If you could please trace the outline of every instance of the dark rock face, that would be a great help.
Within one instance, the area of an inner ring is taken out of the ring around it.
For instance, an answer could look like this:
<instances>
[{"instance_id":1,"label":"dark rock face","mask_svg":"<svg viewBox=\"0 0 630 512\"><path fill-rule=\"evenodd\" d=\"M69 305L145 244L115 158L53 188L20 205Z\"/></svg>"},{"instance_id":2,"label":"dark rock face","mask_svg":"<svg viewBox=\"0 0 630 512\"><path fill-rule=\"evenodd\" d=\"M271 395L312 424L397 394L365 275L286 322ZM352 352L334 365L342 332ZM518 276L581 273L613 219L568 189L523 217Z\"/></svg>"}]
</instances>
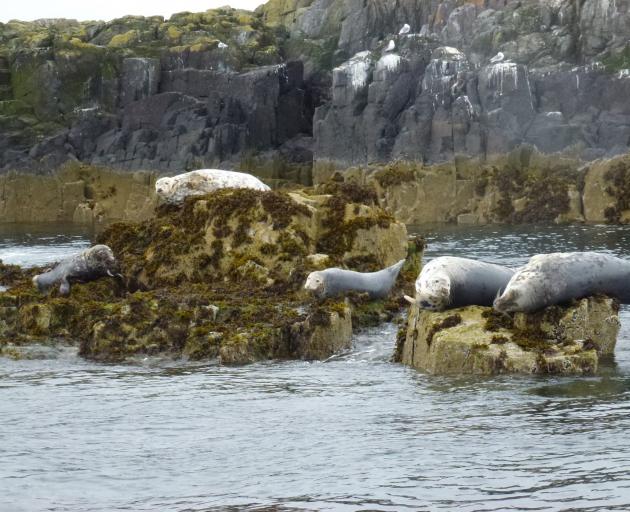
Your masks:
<instances>
[{"instance_id":1,"label":"dark rock face","mask_svg":"<svg viewBox=\"0 0 630 512\"><path fill-rule=\"evenodd\" d=\"M305 107L305 92L303 88L301 63L270 65L243 72L200 69L161 69L160 60L145 58L124 58L122 64L116 103L120 107L113 112L105 110L101 102L96 101L94 107L80 108L73 111L70 127L61 130L20 153L5 155L0 163L4 167L20 166L52 168L65 160L75 158L92 163L127 169L154 169L179 171L196 167L238 164L243 154L277 148L290 139L310 132L310 116Z\"/></svg>"},{"instance_id":2,"label":"dark rock face","mask_svg":"<svg viewBox=\"0 0 630 512\"><path fill-rule=\"evenodd\" d=\"M528 143L547 153L568 151L587 160L629 151L630 127L630 0L537 1L473 0L271 0L255 13L227 9L174 15L171 19L130 17L106 23L61 20L0 24L0 170L27 169L45 172L72 158L122 169L153 169L172 173L208 166L248 169L286 179L308 175L313 163L343 168L400 159L437 163L462 155L488 157Z\"/></svg>"},{"instance_id":3,"label":"dark rock face","mask_svg":"<svg viewBox=\"0 0 630 512\"><path fill-rule=\"evenodd\" d=\"M204 13L180 13L165 21L161 18L128 17L107 23L77 22L70 20L46 20L29 23L13 22L0 26L0 150L0 169L28 169L45 172L73 159L125 169L151 169L176 172L207 166L238 167L246 156L267 152L281 154L285 143L295 138L308 153L307 158L312 163L310 144L312 109L307 100L301 62L283 62L278 53L276 37L254 14L230 9L218 9Z\"/></svg>"},{"instance_id":4,"label":"dark rock face","mask_svg":"<svg viewBox=\"0 0 630 512\"><path fill-rule=\"evenodd\" d=\"M485 157L509 151L520 144L533 144L542 152L577 151L587 160L626 152L630 143L630 75L630 50L624 49L630 34L630 2L587 1L579 8L569 1L550 3L524 2L432 2L395 2L366 3L349 15L351 0L335 2L345 17L339 40L338 55L357 53L333 69L332 100L317 110L314 122L315 160L341 168L400 159L439 162L453 159L456 154ZM411 25L408 34L397 34L403 23ZM296 33L303 29L298 20L293 29ZM377 39L357 35L374 35Z\"/></svg>"}]
</instances>

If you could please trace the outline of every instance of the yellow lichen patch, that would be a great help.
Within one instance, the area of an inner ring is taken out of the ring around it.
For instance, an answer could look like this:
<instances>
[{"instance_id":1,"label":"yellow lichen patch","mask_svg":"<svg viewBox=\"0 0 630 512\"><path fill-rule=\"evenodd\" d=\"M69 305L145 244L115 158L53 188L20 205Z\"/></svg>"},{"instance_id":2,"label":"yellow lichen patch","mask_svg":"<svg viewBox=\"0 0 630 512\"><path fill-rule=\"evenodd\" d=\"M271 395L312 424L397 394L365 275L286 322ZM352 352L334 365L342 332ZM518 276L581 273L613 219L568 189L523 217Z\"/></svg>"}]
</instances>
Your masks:
<instances>
[{"instance_id":1,"label":"yellow lichen patch","mask_svg":"<svg viewBox=\"0 0 630 512\"><path fill-rule=\"evenodd\" d=\"M134 42L138 41L139 35L137 30L130 30L122 34L118 34L112 37L108 45L113 48L121 48L129 46Z\"/></svg>"}]
</instances>

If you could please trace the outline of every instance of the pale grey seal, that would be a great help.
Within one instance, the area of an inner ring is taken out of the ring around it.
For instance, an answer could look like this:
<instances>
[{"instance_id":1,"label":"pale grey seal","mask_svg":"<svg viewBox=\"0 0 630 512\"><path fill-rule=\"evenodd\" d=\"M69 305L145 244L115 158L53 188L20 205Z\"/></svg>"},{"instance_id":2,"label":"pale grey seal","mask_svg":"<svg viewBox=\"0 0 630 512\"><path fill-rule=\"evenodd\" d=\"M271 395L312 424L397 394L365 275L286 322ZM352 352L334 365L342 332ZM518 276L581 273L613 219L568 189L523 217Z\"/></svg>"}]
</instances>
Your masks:
<instances>
[{"instance_id":1,"label":"pale grey seal","mask_svg":"<svg viewBox=\"0 0 630 512\"><path fill-rule=\"evenodd\" d=\"M69 295L71 283L92 281L105 276L120 276L118 263L111 249L105 245L96 245L62 261L52 269L33 277L33 283L40 292L44 292L59 283L61 295Z\"/></svg>"},{"instance_id":2,"label":"pale grey seal","mask_svg":"<svg viewBox=\"0 0 630 512\"><path fill-rule=\"evenodd\" d=\"M437 311L470 305L491 306L499 293L503 290L514 274L514 270L503 266L460 257L443 256L434 259L425 265L415 283L416 295L415 299L405 296L409 302L418 304L421 309Z\"/></svg>"},{"instance_id":3,"label":"pale grey seal","mask_svg":"<svg viewBox=\"0 0 630 512\"><path fill-rule=\"evenodd\" d=\"M376 299L385 298L392 289L405 260L401 260L395 264L377 272L364 273L336 268L330 268L320 271L311 272L307 277L304 288L309 290L321 298L328 298L350 292L364 292L369 294L370 298Z\"/></svg>"},{"instance_id":4,"label":"pale grey seal","mask_svg":"<svg viewBox=\"0 0 630 512\"><path fill-rule=\"evenodd\" d=\"M623 303L630 303L630 262L610 255L593 252L573 252L569 253L556 253L536 255L530 258L527 264L516 272L501 295L494 302L494 308L498 311L507 313L516 311L531 312L553 305L596 294L605 294L616 298Z\"/></svg>"},{"instance_id":5,"label":"pale grey seal","mask_svg":"<svg viewBox=\"0 0 630 512\"><path fill-rule=\"evenodd\" d=\"M155 185L157 195L163 201L169 203L181 203L186 197L207 194L220 189L231 188L244 188L262 191L270 191L269 187L257 178L249 174L238 172L216 169L202 169L189 172L172 177L165 177L158 179Z\"/></svg>"}]
</instances>

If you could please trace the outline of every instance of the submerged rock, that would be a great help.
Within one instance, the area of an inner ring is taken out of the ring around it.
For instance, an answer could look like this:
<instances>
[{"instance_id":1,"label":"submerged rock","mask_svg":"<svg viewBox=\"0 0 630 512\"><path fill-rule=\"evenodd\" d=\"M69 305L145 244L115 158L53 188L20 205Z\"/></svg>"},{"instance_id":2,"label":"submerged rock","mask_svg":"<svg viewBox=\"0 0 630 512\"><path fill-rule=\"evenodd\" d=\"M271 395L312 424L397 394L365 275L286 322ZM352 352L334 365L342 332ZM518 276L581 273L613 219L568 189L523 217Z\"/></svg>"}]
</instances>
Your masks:
<instances>
[{"instance_id":1,"label":"submerged rock","mask_svg":"<svg viewBox=\"0 0 630 512\"><path fill-rule=\"evenodd\" d=\"M474 306L438 312L430 312L413 305L409 315L406 336L400 336L396 359L405 364L435 374L468 374L489 375L507 373L572 375L577 374L592 374L597 371L599 356L613 354L619 328L618 305L614 300L606 297L588 297L565 307L554 306L533 314L517 313L513 316L501 315L489 308Z\"/></svg>"}]
</instances>

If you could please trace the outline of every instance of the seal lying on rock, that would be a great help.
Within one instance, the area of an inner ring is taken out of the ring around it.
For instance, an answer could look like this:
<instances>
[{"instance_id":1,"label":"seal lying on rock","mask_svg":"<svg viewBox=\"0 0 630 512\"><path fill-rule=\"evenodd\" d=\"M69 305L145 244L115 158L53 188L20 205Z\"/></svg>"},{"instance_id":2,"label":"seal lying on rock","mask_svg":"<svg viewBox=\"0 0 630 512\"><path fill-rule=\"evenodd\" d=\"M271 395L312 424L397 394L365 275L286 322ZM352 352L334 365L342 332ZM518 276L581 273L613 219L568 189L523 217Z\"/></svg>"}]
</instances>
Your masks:
<instances>
[{"instance_id":1,"label":"seal lying on rock","mask_svg":"<svg viewBox=\"0 0 630 512\"><path fill-rule=\"evenodd\" d=\"M501 312L532 312L546 307L597 294L605 294L616 298L623 303L630 303L630 262L610 255L593 252L571 252L534 255L527 264L516 272L501 295L494 302L494 308Z\"/></svg>"},{"instance_id":2,"label":"seal lying on rock","mask_svg":"<svg viewBox=\"0 0 630 512\"><path fill-rule=\"evenodd\" d=\"M415 299L405 296L409 302L418 304L421 309L437 311L470 305L491 306L495 298L507 285L515 271L503 266L465 258L445 256L436 258L425 265L415 283L416 295Z\"/></svg>"},{"instance_id":3,"label":"seal lying on rock","mask_svg":"<svg viewBox=\"0 0 630 512\"><path fill-rule=\"evenodd\" d=\"M210 193L220 189L229 188L245 188L269 192L270 188L257 178L249 174L216 169L201 169L171 177L166 177L158 179L155 185L157 194L160 199L168 203L181 203L186 197Z\"/></svg>"},{"instance_id":4,"label":"seal lying on rock","mask_svg":"<svg viewBox=\"0 0 630 512\"><path fill-rule=\"evenodd\" d=\"M367 292L371 298L376 299L385 298L392 289L405 260L401 260L395 264L377 272L364 273L336 268L330 268L320 271L311 272L307 277L304 288L311 291L321 298L328 298L350 292Z\"/></svg>"},{"instance_id":5,"label":"seal lying on rock","mask_svg":"<svg viewBox=\"0 0 630 512\"><path fill-rule=\"evenodd\" d=\"M60 293L65 296L69 295L71 283L76 282L86 282L95 280L105 276L120 276L118 264L111 249L105 245L96 245L59 263L51 270L33 277L33 284L43 293L56 284L60 284Z\"/></svg>"}]
</instances>

